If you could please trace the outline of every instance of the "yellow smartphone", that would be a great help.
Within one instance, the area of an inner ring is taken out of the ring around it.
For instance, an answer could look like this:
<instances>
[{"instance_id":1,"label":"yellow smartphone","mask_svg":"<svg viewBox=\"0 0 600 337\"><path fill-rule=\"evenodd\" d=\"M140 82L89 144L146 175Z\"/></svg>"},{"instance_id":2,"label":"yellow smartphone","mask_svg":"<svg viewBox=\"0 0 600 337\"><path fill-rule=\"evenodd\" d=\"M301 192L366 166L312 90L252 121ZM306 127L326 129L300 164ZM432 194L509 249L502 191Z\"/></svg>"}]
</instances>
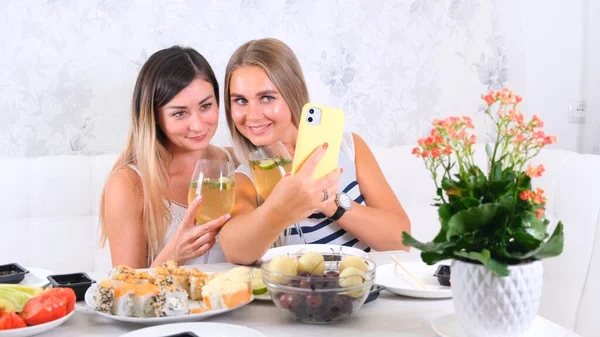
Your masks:
<instances>
[{"instance_id":1,"label":"yellow smartphone","mask_svg":"<svg viewBox=\"0 0 600 337\"><path fill-rule=\"evenodd\" d=\"M324 156L320 161L315 170L312 178L319 178L328 174L335 170L338 166L339 155L344 128L345 118L345 113L340 109L312 103L307 103L303 108L299 124L295 152L292 167L292 173L296 174L300 169L309 156L313 153L316 148L326 142L328 143L328 147Z\"/></svg>"}]
</instances>

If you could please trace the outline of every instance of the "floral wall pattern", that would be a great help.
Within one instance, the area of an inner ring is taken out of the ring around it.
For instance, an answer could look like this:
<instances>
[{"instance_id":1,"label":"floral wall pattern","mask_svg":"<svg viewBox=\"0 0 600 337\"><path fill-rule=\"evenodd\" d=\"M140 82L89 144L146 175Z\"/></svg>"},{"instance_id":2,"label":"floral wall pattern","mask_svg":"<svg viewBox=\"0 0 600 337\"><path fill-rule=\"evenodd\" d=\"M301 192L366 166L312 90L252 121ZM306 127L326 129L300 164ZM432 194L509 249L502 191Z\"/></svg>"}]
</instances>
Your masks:
<instances>
[{"instance_id":1,"label":"floral wall pattern","mask_svg":"<svg viewBox=\"0 0 600 337\"><path fill-rule=\"evenodd\" d=\"M124 144L129 124L130 97L137 73L145 60L155 51L176 44L194 47L208 59L221 82L229 56L240 44L254 38L275 37L287 42L297 54L304 69L313 101L343 107L347 114L347 129L357 132L373 146L389 146L414 142L427 131L432 118L458 114L471 115L479 126L486 125L477 111L480 105L478 96L491 88L498 89L507 83L510 75L502 35L497 28L495 12L496 0L411 0L374 2L370 1L233 0L215 1L174 0L149 2L106 0L91 1L51 0L30 2L6 0L0 3L0 101L2 105L0 129L0 156L34 156L68 154L88 155L119 152ZM223 116L215 141L218 145L230 143ZM483 127L479 132L485 138Z\"/></svg>"}]
</instances>

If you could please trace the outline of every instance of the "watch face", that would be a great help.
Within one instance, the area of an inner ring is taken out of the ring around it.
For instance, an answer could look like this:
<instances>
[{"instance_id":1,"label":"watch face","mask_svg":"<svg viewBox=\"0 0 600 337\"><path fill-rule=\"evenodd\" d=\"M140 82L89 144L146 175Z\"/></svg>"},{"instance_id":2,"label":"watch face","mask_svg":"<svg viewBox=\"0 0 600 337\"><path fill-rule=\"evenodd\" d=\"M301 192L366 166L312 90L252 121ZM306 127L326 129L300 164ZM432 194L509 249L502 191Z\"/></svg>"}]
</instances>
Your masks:
<instances>
[{"instance_id":1,"label":"watch face","mask_svg":"<svg viewBox=\"0 0 600 337\"><path fill-rule=\"evenodd\" d=\"M339 206L345 209L349 209L351 206L351 201L350 197L346 194L344 193L340 193L338 197L338 200Z\"/></svg>"}]
</instances>

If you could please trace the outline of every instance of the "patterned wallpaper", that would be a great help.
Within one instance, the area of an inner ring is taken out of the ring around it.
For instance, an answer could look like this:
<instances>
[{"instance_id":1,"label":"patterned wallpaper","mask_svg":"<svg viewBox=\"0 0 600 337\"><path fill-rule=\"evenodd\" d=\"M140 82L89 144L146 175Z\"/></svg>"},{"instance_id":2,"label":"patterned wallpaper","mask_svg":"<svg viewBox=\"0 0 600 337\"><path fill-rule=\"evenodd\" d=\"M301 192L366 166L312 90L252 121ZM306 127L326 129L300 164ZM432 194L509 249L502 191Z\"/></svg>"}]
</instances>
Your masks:
<instances>
[{"instance_id":1,"label":"patterned wallpaper","mask_svg":"<svg viewBox=\"0 0 600 337\"><path fill-rule=\"evenodd\" d=\"M221 82L226 64L232 52L247 40L264 37L276 37L288 43L297 54L304 69L313 101L343 107L347 114L348 129L360 133L372 146L389 146L414 142L427 131L433 117L466 113L472 116L480 127L485 125L478 111L480 94L492 88L501 88L510 77L502 38L495 23L495 0L310 1L298 0L131 1L111 0L86 1L64 0L30 1L0 0L0 101L2 105L0 129L0 156L37 156L53 154L93 154L119 152L124 144L129 124L129 108L131 92L140 67L151 53L174 44L194 47L209 60ZM220 127L215 140L217 144L230 143L226 127Z\"/></svg>"}]
</instances>

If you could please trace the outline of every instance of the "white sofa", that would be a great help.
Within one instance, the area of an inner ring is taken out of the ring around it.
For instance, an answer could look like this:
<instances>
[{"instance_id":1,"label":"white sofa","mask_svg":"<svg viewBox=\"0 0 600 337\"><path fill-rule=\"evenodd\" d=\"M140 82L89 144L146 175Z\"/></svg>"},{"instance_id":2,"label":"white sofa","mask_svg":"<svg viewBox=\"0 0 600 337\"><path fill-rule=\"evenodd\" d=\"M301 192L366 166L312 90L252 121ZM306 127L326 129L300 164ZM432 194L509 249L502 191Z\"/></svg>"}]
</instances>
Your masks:
<instances>
[{"instance_id":1,"label":"white sofa","mask_svg":"<svg viewBox=\"0 0 600 337\"><path fill-rule=\"evenodd\" d=\"M104 271L111 267L108 251L96 249L98 233L98 211L99 197L106 177L116 158L116 154L93 156L52 156L33 158L0 158L0 264L18 262L26 266L46 268L58 273L81 271ZM600 156L585 155L559 150L544 150L536 160L546 165L546 174L536 182L546 190L549 201L547 214L553 219L562 220L565 225L565 251L560 257L545 260L544 290L540 314L586 337L600 336L600 320L595 319L593 307L600 298L600 249L593 250L600 240L600 179ZM372 148L386 176L411 218L414 236L422 240L431 239L438 229L436 210L430 206L434 192L433 184L421 161L410 154L412 146L399 146L387 148ZM477 163L485 167L485 153L479 144Z\"/></svg>"}]
</instances>

